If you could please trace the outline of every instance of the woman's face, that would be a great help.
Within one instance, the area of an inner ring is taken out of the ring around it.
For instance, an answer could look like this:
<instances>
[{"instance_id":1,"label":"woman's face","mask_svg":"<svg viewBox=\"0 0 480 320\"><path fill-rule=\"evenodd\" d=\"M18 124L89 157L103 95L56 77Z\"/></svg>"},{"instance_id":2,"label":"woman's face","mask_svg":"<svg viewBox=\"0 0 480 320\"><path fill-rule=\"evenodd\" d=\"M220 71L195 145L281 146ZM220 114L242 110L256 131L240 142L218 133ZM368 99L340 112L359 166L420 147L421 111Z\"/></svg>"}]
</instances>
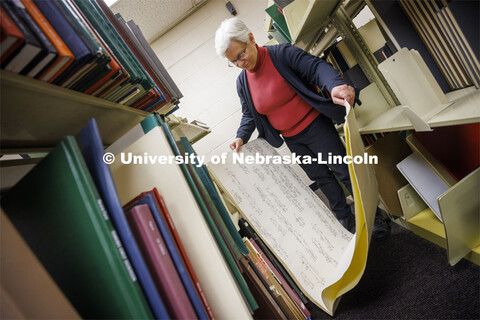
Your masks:
<instances>
[{"instance_id":1,"label":"woman's face","mask_svg":"<svg viewBox=\"0 0 480 320\"><path fill-rule=\"evenodd\" d=\"M233 40L230 45L227 49L225 53L226 57L229 61L229 64L234 65L242 69L251 70L255 67L257 60L257 54L258 54L252 34L250 33L250 43L244 43L239 41Z\"/></svg>"}]
</instances>

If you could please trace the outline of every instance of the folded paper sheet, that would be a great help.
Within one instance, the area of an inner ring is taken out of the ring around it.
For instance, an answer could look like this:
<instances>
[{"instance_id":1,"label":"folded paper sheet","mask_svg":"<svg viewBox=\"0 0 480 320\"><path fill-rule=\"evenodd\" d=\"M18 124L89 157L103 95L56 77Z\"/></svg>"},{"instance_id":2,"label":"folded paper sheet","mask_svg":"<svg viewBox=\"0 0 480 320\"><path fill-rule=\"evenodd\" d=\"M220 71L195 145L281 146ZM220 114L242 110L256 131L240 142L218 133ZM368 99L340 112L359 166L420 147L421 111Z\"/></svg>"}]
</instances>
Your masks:
<instances>
[{"instance_id":1,"label":"folded paper sheet","mask_svg":"<svg viewBox=\"0 0 480 320\"><path fill-rule=\"evenodd\" d=\"M349 169L355 201L356 233L352 235L342 227L328 207L323 203L313 191L301 181L288 164L257 164L242 164L232 158L237 156L229 152L227 161L219 164L209 164L209 168L222 186L234 200L244 216L289 271L303 292L316 304L332 316L340 296L354 287L359 281L364 271L378 197L377 184L372 167L367 164L349 164ZM345 132L347 140L347 155L363 155L365 151L357 127L353 110L347 105ZM241 152L244 156L260 154L265 159L269 156L279 156L275 149L262 139L257 139L243 146Z\"/></svg>"}]
</instances>

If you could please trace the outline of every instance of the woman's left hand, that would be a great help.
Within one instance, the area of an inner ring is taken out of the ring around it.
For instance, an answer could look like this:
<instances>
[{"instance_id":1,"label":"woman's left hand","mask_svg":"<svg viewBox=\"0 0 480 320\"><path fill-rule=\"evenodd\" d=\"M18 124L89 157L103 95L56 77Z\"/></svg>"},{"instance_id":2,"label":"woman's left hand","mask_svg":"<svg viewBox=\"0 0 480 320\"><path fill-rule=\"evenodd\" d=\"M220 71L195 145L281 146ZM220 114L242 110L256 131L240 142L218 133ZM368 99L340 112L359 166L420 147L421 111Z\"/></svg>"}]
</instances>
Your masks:
<instances>
[{"instance_id":1,"label":"woman's left hand","mask_svg":"<svg viewBox=\"0 0 480 320\"><path fill-rule=\"evenodd\" d=\"M334 103L340 105L344 106L344 100L348 100L346 101L352 106L353 106L355 99L355 92L354 88L345 84L344 85L340 85L335 87L331 90L331 96Z\"/></svg>"}]
</instances>

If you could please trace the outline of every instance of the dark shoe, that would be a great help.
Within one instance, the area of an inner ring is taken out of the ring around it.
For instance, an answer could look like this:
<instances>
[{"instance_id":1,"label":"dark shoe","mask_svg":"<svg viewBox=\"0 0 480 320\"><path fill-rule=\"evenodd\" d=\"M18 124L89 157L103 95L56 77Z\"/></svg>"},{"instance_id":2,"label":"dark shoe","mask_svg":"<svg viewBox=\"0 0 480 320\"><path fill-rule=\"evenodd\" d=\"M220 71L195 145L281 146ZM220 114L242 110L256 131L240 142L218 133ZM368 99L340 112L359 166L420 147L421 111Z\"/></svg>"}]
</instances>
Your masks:
<instances>
[{"instance_id":1,"label":"dark shoe","mask_svg":"<svg viewBox=\"0 0 480 320\"><path fill-rule=\"evenodd\" d=\"M353 214L351 214L346 217L346 218L343 219L339 219L337 218L341 225L350 232L353 233L355 232L355 218Z\"/></svg>"},{"instance_id":2,"label":"dark shoe","mask_svg":"<svg viewBox=\"0 0 480 320\"><path fill-rule=\"evenodd\" d=\"M376 215L372 232L372 239L378 241L382 241L387 239L390 234L391 230L390 224L389 223L390 221L383 217L381 214L377 213Z\"/></svg>"}]
</instances>

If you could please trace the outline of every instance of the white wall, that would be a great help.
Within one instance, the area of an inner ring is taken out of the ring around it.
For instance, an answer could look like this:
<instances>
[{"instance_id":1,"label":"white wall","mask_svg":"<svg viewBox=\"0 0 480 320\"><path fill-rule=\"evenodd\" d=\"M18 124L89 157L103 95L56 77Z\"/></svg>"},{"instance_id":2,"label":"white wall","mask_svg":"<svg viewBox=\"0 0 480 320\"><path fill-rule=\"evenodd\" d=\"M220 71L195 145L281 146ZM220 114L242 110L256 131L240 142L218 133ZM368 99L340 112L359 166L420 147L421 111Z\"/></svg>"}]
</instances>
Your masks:
<instances>
[{"instance_id":1,"label":"white wall","mask_svg":"<svg viewBox=\"0 0 480 320\"><path fill-rule=\"evenodd\" d=\"M236 89L236 79L241 70L235 67L231 68L227 66L227 60L216 55L214 44L214 35L221 22L225 19L232 17L226 8L224 0L210 0L204 6L151 45L170 74L184 95L180 102L180 109L175 112L175 116L186 117L188 121L197 120L204 122L211 128L212 132L193 145L196 152L209 158L213 155L217 155L230 150L228 146L234 139L241 119L241 108ZM262 45L268 41L267 34L264 30L264 25L268 0L231 0L237 11L237 16L244 21L253 33L258 44ZM311 182L301 168L297 165L291 166L308 186ZM285 145L278 151L282 154L290 154ZM254 133L252 139L256 137L258 133Z\"/></svg>"},{"instance_id":2,"label":"white wall","mask_svg":"<svg viewBox=\"0 0 480 320\"><path fill-rule=\"evenodd\" d=\"M152 44L152 48L157 54L184 96L180 101L180 109L175 112L175 116L186 117L188 121L199 120L209 125L212 132L194 145L196 153L208 156L228 151L228 144L234 139L241 117L241 109L236 89L236 79L241 69L228 67L226 58L217 57L214 46L214 35L221 22L225 19L232 17L226 7L224 0L210 0L204 6ZM244 21L253 33L259 46L268 41L267 34L263 29L267 0L231 0L237 11L237 16Z\"/></svg>"}]
</instances>

